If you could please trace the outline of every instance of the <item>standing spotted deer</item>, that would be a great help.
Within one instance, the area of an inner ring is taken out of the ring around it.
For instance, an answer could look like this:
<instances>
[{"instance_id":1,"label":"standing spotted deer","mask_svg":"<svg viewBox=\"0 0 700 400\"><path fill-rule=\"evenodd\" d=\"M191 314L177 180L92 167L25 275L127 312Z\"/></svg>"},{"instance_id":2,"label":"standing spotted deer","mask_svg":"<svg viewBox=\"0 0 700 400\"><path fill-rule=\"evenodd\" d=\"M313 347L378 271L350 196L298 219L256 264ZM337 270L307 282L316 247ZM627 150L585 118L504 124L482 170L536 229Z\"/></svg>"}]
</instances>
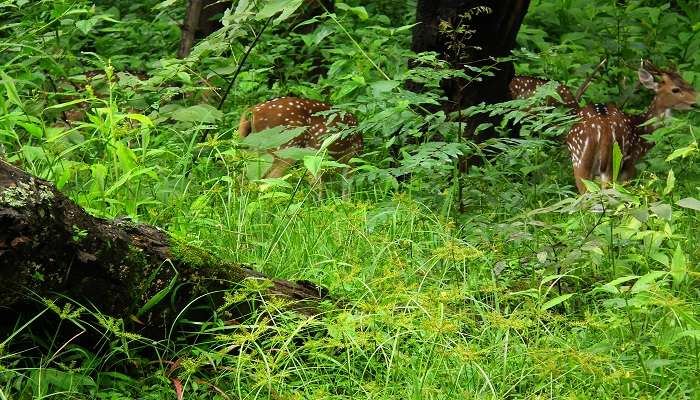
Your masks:
<instances>
[{"instance_id":1,"label":"standing spotted deer","mask_svg":"<svg viewBox=\"0 0 700 400\"><path fill-rule=\"evenodd\" d=\"M613 143L617 141L622 153L622 162L620 178L625 182L636 174L635 163L653 147L654 143L646 141L642 136L651 133L658 127L658 123L640 126L655 117L659 121L670 116L671 110L687 110L696 105L697 93L680 75L677 70L661 70L648 61L643 61L638 71L639 80L643 86L654 91L655 95L647 111L640 115L630 115L623 112L613 104L598 104L585 107L576 112L580 121L571 128L566 140L572 159L576 185L580 193L584 193L586 189L581 180L589 180L599 175L604 186L611 180L613 167L612 155Z\"/></svg>"},{"instance_id":2,"label":"standing spotted deer","mask_svg":"<svg viewBox=\"0 0 700 400\"><path fill-rule=\"evenodd\" d=\"M357 119L351 113L332 113L328 115L317 115L317 113L331 110L330 104L308 99L293 97L281 97L257 105L250 108L241 116L239 128L239 135L243 138L252 133L279 126L298 127L308 127L303 133L281 146L277 150L293 147L319 149L327 136L342 129L342 125L351 126L357 126ZM346 163L363 149L362 134L354 133L338 139L327 147L328 153L340 162ZM272 165L265 174L263 178L278 178L284 175L285 171L294 164L295 160L282 158L271 152L273 159Z\"/></svg>"}]
</instances>

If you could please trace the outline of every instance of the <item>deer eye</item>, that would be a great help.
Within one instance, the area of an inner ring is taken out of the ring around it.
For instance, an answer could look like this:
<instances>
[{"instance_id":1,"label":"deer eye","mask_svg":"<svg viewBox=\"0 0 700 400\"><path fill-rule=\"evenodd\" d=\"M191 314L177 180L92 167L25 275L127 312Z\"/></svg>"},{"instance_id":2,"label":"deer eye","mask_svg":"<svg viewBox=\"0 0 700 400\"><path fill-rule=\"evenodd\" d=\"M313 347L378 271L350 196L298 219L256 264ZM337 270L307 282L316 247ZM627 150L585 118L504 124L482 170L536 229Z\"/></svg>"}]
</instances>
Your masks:
<instances>
[{"instance_id":1,"label":"deer eye","mask_svg":"<svg viewBox=\"0 0 700 400\"><path fill-rule=\"evenodd\" d=\"M677 87L674 87L672 90L673 93L680 93L681 91L681 89Z\"/></svg>"}]
</instances>

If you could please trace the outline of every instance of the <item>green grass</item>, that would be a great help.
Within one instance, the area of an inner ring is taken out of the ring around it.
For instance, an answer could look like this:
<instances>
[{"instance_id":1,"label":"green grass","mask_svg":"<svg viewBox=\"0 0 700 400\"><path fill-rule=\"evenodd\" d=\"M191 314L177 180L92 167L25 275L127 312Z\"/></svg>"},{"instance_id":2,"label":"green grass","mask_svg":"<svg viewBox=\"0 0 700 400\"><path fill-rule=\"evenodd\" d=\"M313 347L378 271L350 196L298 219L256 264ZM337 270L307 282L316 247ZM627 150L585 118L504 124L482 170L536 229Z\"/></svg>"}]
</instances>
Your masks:
<instances>
[{"instance_id":1,"label":"green grass","mask_svg":"<svg viewBox=\"0 0 700 400\"><path fill-rule=\"evenodd\" d=\"M312 281L327 288L338 304L323 302L320 314L311 318L285 311L281 300L268 300L246 321L233 321L221 310L206 310L212 318L204 323L180 322L165 341L153 342L123 330L121 321L47 301L41 312L17 321L0 340L0 399L58 398L143 399L175 398L180 387L186 399L405 399L534 398L585 399L698 398L700 390L699 254L697 113L682 114L656 136L660 143L644 160L639 179L613 192L576 196L568 154L556 139L570 125L560 113L544 111L524 125L522 140L494 143L503 152L460 175L455 172L455 155L466 149L455 144L403 147L407 155L394 169L386 145L391 137L403 139L423 129L454 139L455 125L438 114L424 117L411 112L441 95L434 87L421 97L400 89L411 73L433 83L450 74L437 65L409 71L405 62L411 30L395 28L411 22L409 1L393 10L368 2L366 20L361 9L338 11L338 20L326 21L327 42L307 55L333 67L311 84L312 67L284 57L311 38L269 32L241 75L223 113L197 120L202 75L219 87L230 74L253 20L243 20L231 30L232 57L215 51L184 64L171 58L180 8L153 9L155 1L135 5L114 1L115 8L44 1L29 9L8 8L8 35L23 45L0 42L4 48L0 100L0 155L51 182L96 216L125 216L158 226L229 261L243 263L274 278ZM690 31L699 18L686 11L664 11L660 22L653 22L655 8L633 1L624 9L603 1L534 1L519 40L536 54L518 54L518 69L575 83L582 81L588 66L617 45L609 67L588 93L593 101L625 99L618 82L633 76L624 62L648 55L681 62L689 81L698 82L697 35ZM241 148L234 128L243 107L282 93L326 97L357 112L367 145L351 198L342 200L336 184L322 200L306 180L302 165L283 181L251 180L259 159ZM102 99L67 85L66 77L94 67L117 73L129 67L149 69L152 81L101 85ZM88 103L87 117L73 129L57 126L58 112L67 92ZM102 19L87 33L76 30L74 18L106 16L120 20L121 26ZM258 295L260 282L249 281L227 301L236 302ZM101 338L96 349L81 348L76 325ZM515 119L517 107L498 105L494 110ZM456 175L462 180L464 213L459 212ZM397 184L394 172L413 172L411 180ZM38 328L49 317L58 322L49 329ZM385 72L398 86L386 89ZM643 96L635 96L630 105L639 109ZM99 57L82 51L91 44ZM49 76L58 88L45 86Z\"/></svg>"}]
</instances>

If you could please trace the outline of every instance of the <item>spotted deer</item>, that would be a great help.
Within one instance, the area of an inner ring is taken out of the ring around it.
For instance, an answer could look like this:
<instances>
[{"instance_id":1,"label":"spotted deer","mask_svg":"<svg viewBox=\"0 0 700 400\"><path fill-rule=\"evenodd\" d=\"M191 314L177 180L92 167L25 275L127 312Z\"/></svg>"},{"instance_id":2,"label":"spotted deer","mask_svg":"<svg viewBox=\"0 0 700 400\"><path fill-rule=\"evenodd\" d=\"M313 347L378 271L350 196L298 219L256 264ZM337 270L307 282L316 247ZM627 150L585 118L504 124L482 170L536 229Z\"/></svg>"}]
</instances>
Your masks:
<instances>
[{"instance_id":1,"label":"spotted deer","mask_svg":"<svg viewBox=\"0 0 700 400\"><path fill-rule=\"evenodd\" d=\"M549 80L528 76L519 75L514 77L509 84L509 92L512 99L524 99L532 97L539 88L550 82ZM547 98L546 104L550 106L562 105L573 110L577 110L579 105L577 99L566 85L560 84L555 88L562 102L551 97Z\"/></svg>"},{"instance_id":2,"label":"spotted deer","mask_svg":"<svg viewBox=\"0 0 700 400\"><path fill-rule=\"evenodd\" d=\"M548 97L546 103L549 106L563 105L576 113L579 109L579 102L585 92L591 83L592 80L597 73L607 62L607 58L604 58L590 73L575 95L571 91L566 85L559 83L556 88L557 93L561 99L561 101L552 97ZM552 81L545 79L522 75L515 75L509 84L509 93L512 99L524 99L532 97L538 89Z\"/></svg>"},{"instance_id":3,"label":"spotted deer","mask_svg":"<svg viewBox=\"0 0 700 400\"><path fill-rule=\"evenodd\" d=\"M642 136L653 132L665 118L669 117L672 110L687 110L696 105L698 93L681 76L677 70L661 70L648 61L642 61L638 73L639 82L645 87L654 91L655 95L646 112L640 115L626 114L613 104L596 104L585 107L576 112L580 122L573 126L567 137L566 142L571 154L576 185L580 193L586 192L582 179L590 180L599 175L602 183L605 186L611 180L613 167L612 163L613 143L617 141L622 153L622 161L620 178L623 182L635 176L636 170L635 163L653 147L654 143L645 140ZM640 126L654 118L658 122Z\"/></svg>"},{"instance_id":4,"label":"spotted deer","mask_svg":"<svg viewBox=\"0 0 700 400\"><path fill-rule=\"evenodd\" d=\"M357 120L352 114L335 112L328 115L318 115L317 113L331 110L330 104L308 99L293 97L281 97L257 105L250 108L241 116L239 128L239 135L243 138L252 133L279 126L298 127L308 127L303 133L281 146L277 150L294 147L303 148L319 149L327 136L341 129L342 125L357 126ZM338 139L327 147L328 153L338 161L345 163L362 150L363 144L362 134L354 133ZM268 178L278 178L284 175L285 171L294 164L295 160L282 158L271 152L273 159L272 164L263 177Z\"/></svg>"}]
</instances>

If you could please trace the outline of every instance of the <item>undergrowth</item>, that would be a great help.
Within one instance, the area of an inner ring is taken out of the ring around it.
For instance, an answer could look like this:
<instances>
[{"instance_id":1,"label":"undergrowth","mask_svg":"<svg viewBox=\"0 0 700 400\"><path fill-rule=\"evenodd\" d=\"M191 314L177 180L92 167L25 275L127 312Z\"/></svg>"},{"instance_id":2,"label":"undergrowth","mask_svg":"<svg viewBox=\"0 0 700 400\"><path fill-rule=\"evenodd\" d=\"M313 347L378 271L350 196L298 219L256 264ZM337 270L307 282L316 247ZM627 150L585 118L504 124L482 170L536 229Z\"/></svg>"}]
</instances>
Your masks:
<instances>
[{"instance_id":1,"label":"undergrowth","mask_svg":"<svg viewBox=\"0 0 700 400\"><path fill-rule=\"evenodd\" d=\"M320 24L311 34L288 34L283 20L266 32L221 110L216 108L216 90L231 79L251 29L260 30L263 20L253 11L224 15L225 29L199 44L187 60L173 59L184 1L108 2L110 6L81 1L9 1L0 16L9 23L1 29L0 156L51 182L94 215L105 217L125 216L161 227L225 259L241 263L279 279L315 281L348 306L322 305L323 313L309 318L283 311L284 303L271 299L246 321L228 321L214 309L207 324L184 324L192 336L154 342L122 330L120 322L100 315L89 329L104 335L97 349L53 341L68 324L82 324L81 312L49 303L43 312L14 326L9 337L0 338L0 398L172 398L182 392L187 399L476 398L696 398L700 392L698 259L699 217L697 114L682 115L653 135L659 145L647 156L635 183L576 196L567 152L560 140L573 121L564 112L540 105L547 92L533 99L469 110L495 113L522 124L520 139L495 139L479 145L457 141L460 125L444 113L420 113L440 100L439 80L464 73L451 70L432 55L408 52L415 2L388 7L382 2L351 2L320 18ZM632 93L630 65L643 56L678 63L688 81L700 88L700 16L688 2L627 2L562 0L532 2L515 54L517 69L578 85L601 57L611 58L587 95L592 101L624 101ZM266 98L288 94L327 100L358 115L367 148L355 163L351 198L342 200L336 186L323 198L307 181L303 165L282 179L256 180L265 161L242 145L234 129L242 109ZM32 323L52 313L62 321L53 332L33 331ZM483 156L484 165L459 172L458 156ZM420 95L403 89L408 80L423 82L428 90ZM237 292L241 299L262 289L254 280ZM627 108L641 110L646 99L637 92ZM29 343L41 356L15 346ZM421 62L411 70L405 61L410 57ZM65 113L82 112L76 123ZM440 133L441 142L427 140Z\"/></svg>"}]
</instances>

